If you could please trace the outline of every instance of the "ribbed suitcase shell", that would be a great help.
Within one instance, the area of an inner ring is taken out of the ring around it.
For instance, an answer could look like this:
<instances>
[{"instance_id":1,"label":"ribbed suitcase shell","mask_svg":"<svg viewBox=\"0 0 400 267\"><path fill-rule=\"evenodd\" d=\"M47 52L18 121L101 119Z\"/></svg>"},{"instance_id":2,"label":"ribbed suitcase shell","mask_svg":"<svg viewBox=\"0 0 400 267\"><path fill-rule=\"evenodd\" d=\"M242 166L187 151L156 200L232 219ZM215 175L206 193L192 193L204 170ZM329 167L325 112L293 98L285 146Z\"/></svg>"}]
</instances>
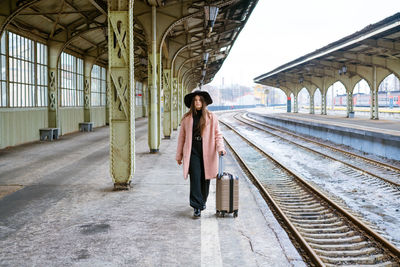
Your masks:
<instances>
[{"instance_id":1,"label":"ribbed suitcase shell","mask_svg":"<svg viewBox=\"0 0 400 267\"><path fill-rule=\"evenodd\" d=\"M237 176L236 177L229 173L224 172L222 177L217 177L216 186L216 205L217 215L222 214L223 217L227 213L234 213L235 218L238 214L239 202L239 180ZM231 197L231 180L233 180L233 194ZM230 201L233 200L232 207Z\"/></svg>"}]
</instances>

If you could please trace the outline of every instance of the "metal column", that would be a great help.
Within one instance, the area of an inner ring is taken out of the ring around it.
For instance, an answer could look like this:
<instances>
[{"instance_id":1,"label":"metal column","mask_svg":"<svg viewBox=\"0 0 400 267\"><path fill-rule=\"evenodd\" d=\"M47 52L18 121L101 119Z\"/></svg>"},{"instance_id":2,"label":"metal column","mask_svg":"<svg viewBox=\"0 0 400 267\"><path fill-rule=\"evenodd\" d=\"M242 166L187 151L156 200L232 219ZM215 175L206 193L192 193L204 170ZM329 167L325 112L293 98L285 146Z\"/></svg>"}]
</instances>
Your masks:
<instances>
[{"instance_id":1,"label":"metal column","mask_svg":"<svg viewBox=\"0 0 400 267\"><path fill-rule=\"evenodd\" d=\"M171 88L172 90L171 81L171 69L164 69L163 74L163 81L164 101L164 110L163 115L164 113L163 120L163 133L165 138L169 139L171 135Z\"/></svg>"},{"instance_id":2,"label":"metal column","mask_svg":"<svg viewBox=\"0 0 400 267\"><path fill-rule=\"evenodd\" d=\"M315 114L314 100L315 92L314 90L314 92L311 96L310 94L310 109L309 113L311 114Z\"/></svg>"},{"instance_id":3,"label":"metal column","mask_svg":"<svg viewBox=\"0 0 400 267\"><path fill-rule=\"evenodd\" d=\"M130 180L133 178L135 166L135 106L134 72L133 13L133 1L110 1L108 15L109 47L108 51L109 55L110 87L111 100L110 107L110 170L114 184L114 190L129 189Z\"/></svg>"},{"instance_id":4,"label":"metal column","mask_svg":"<svg viewBox=\"0 0 400 267\"><path fill-rule=\"evenodd\" d=\"M379 109L378 94L377 75L377 71L376 66L373 66L372 80L371 97L370 117L372 119L378 120L379 118Z\"/></svg>"},{"instance_id":5,"label":"metal column","mask_svg":"<svg viewBox=\"0 0 400 267\"><path fill-rule=\"evenodd\" d=\"M323 86L321 94L321 115L327 115L327 97L326 99L327 89L325 83L325 79L323 82Z\"/></svg>"},{"instance_id":6,"label":"metal column","mask_svg":"<svg viewBox=\"0 0 400 267\"><path fill-rule=\"evenodd\" d=\"M148 79L149 107L148 130L148 142L150 153L156 153L159 151L158 134L159 129L158 128L159 124L158 119L158 97L159 99L157 86L158 80L157 74L158 66L158 59L156 39L156 7L152 5L152 18L151 51L148 57L149 61L148 68Z\"/></svg>"},{"instance_id":7,"label":"metal column","mask_svg":"<svg viewBox=\"0 0 400 267\"><path fill-rule=\"evenodd\" d=\"M353 92L351 91L347 91L347 116L348 118L354 116L352 115L350 114L354 114L353 97Z\"/></svg>"},{"instance_id":8,"label":"metal column","mask_svg":"<svg viewBox=\"0 0 400 267\"><path fill-rule=\"evenodd\" d=\"M184 110L185 106L183 103L184 101L184 91L185 93L184 87L182 82L181 86L178 87L178 96L179 94L178 101L178 114L179 122L185 112Z\"/></svg>"},{"instance_id":9,"label":"metal column","mask_svg":"<svg viewBox=\"0 0 400 267\"><path fill-rule=\"evenodd\" d=\"M157 53L157 65L158 69L157 74L157 119L158 126L157 124L157 149L158 149L161 143L161 130L162 126L161 109L162 102L161 98L162 80L162 65L161 54L159 53Z\"/></svg>"},{"instance_id":10,"label":"metal column","mask_svg":"<svg viewBox=\"0 0 400 267\"><path fill-rule=\"evenodd\" d=\"M173 130L177 130L179 123L178 104L178 87L177 78L173 78L172 89L173 89L172 94L173 95L172 99L173 125Z\"/></svg>"},{"instance_id":11,"label":"metal column","mask_svg":"<svg viewBox=\"0 0 400 267\"><path fill-rule=\"evenodd\" d=\"M59 106L58 99L59 101L58 92L59 92L58 87L58 76L57 63L63 44L64 43L54 42L49 41L48 46L49 57L48 55L49 62L49 66L48 71L49 71L48 84L48 127L53 128L59 128L60 125L59 120L58 108Z\"/></svg>"},{"instance_id":12,"label":"metal column","mask_svg":"<svg viewBox=\"0 0 400 267\"><path fill-rule=\"evenodd\" d=\"M85 76L84 85L84 121L87 122L91 122L91 71L94 64L95 59L90 57L86 57L84 60L84 78Z\"/></svg>"}]
</instances>

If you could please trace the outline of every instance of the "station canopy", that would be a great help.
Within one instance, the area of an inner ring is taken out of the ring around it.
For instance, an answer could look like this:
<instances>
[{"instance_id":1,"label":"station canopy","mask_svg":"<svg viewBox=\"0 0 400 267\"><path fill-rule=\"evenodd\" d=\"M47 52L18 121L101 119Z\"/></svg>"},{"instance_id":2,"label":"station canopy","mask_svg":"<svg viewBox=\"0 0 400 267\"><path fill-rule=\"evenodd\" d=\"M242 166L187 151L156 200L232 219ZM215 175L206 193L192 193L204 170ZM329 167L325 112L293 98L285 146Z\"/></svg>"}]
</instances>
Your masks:
<instances>
[{"instance_id":1,"label":"station canopy","mask_svg":"<svg viewBox=\"0 0 400 267\"><path fill-rule=\"evenodd\" d=\"M174 57L176 62L175 73L185 74L191 77L193 87L200 82L205 84L211 81L224 62L241 30L242 30L258 0L203 1L151 0L134 0L134 40L135 80L147 80L148 70L148 56L151 49L151 33L147 30L151 21L152 6L157 6L157 29L163 29L166 25L167 31L163 32L160 50L163 65L167 66ZM9 16L3 18L0 24L0 31L9 30L28 36L34 36L35 40L65 42L63 50L71 54L84 55L95 55L97 64L108 65L108 23L107 19L108 5L114 0L82 0L78 1L70 0L39 0L25 1L19 0L12 4L3 6L9 8ZM204 60L207 56L207 68L204 72ZM181 53L176 55L177 50Z\"/></svg>"},{"instance_id":2,"label":"station canopy","mask_svg":"<svg viewBox=\"0 0 400 267\"><path fill-rule=\"evenodd\" d=\"M285 64L269 72L254 78L254 82L265 85L280 88L286 92L287 94L296 90L295 87L300 84L307 83L320 89L321 83L315 82L324 78L330 78L330 83L334 82L345 76L349 77L356 76L370 80L369 75L362 75L367 72L361 70L367 68L371 69L374 66L383 69L388 73L392 73L400 78L400 13L397 13L381 21L370 25L361 30L317 50ZM301 86L297 86L297 90L301 88Z\"/></svg>"}]
</instances>

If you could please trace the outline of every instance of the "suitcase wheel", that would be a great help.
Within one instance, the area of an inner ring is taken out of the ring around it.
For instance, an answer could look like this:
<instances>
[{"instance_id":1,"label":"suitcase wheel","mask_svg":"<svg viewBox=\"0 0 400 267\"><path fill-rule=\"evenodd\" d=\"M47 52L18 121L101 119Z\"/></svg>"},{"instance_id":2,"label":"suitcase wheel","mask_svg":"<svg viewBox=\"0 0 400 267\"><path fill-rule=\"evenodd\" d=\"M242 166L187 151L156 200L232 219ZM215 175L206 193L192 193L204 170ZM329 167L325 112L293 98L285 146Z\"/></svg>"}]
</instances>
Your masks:
<instances>
[{"instance_id":1,"label":"suitcase wheel","mask_svg":"<svg viewBox=\"0 0 400 267\"><path fill-rule=\"evenodd\" d=\"M216 213L217 216L220 216L220 211L217 210Z\"/></svg>"},{"instance_id":2,"label":"suitcase wheel","mask_svg":"<svg viewBox=\"0 0 400 267\"><path fill-rule=\"evenodd\" d=\"M236 211L238 210L234 211L233 216L236 217L238 216L238 211Z\"/></svg>"},{"instance_id":3,"label":"suitcase wheel","mask_svg":"<svg viewBox=\"0 0 400 267\"><path fill-rule=\"evenodd\" d=\"M222 217L225 217L225 213L227 212L223 211L222 212Z\"/></svg>"}]
</instances>

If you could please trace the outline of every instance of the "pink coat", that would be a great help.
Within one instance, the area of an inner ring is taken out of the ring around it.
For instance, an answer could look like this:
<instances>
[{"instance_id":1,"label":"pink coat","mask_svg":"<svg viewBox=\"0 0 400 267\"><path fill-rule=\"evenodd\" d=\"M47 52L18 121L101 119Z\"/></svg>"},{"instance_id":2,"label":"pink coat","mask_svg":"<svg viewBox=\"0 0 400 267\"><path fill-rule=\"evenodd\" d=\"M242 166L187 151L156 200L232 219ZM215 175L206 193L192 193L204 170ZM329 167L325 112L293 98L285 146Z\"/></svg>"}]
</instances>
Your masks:
<instances>
[{"instance_id":1,"label":"pink coat","mask_svg":"<svg viewBox=\"0 0 400 267\"><path fill-rule=\"evenodd\" d=\"M220 130L217 116L209 111L210 118L206 118L206 125L202 134L203 161L204 163L205 179L211 179L216 178L218 171L218 151L225 151L222 134ZM176 156L176 160L179 161L183 159L183 174L185 179L187 179L189 168L192 143L192 138L193 118L191 114L182 120L179 135Z\"/></svg>"}]
</instances>

